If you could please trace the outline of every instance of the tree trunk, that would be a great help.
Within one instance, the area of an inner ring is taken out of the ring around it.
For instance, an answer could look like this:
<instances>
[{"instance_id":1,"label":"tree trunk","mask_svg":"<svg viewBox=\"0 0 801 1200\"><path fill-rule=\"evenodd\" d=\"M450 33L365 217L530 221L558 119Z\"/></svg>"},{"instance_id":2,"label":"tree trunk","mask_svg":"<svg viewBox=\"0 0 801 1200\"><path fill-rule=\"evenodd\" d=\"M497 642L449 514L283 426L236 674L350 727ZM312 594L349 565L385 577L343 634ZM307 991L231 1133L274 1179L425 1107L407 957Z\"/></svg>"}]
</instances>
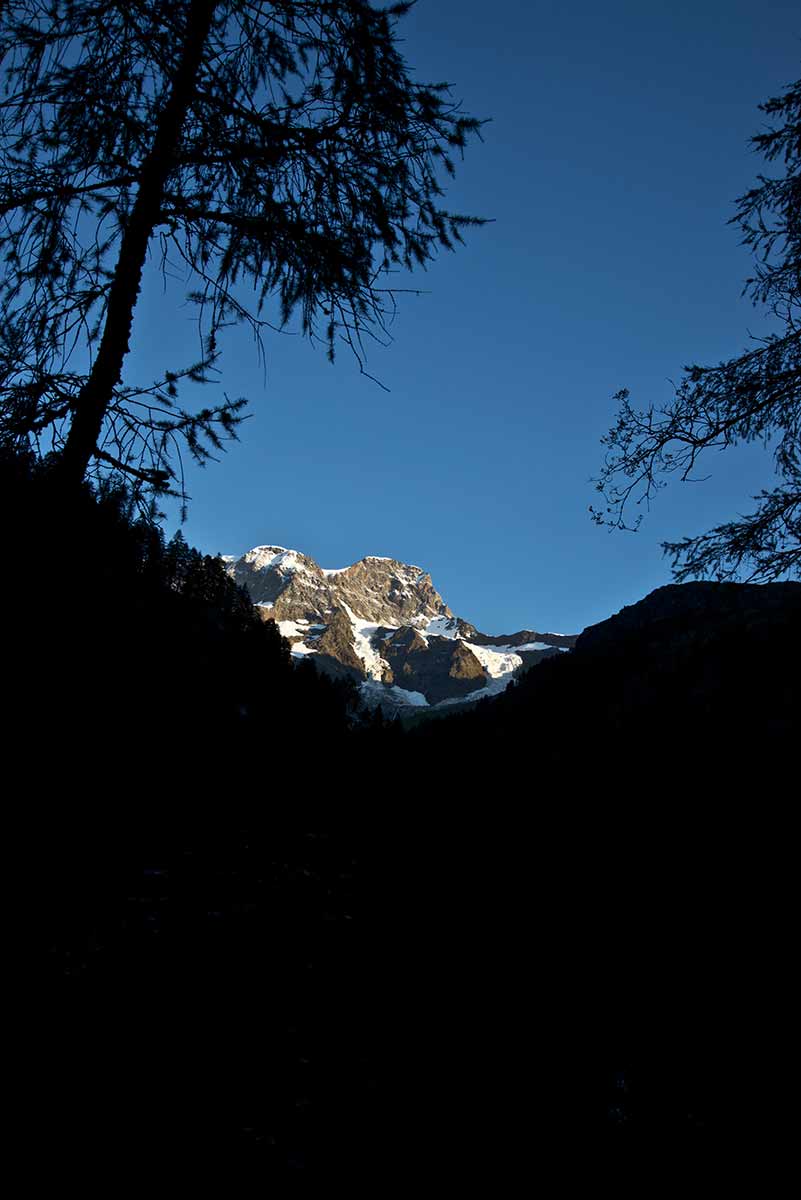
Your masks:
<instances>
[{"instance_id":1,"label":"tree trunk","mask_svg":"<svg viewBox=\"0 0 801 1200\"><path fill-rule=\"evenodd\" d=\"M77 483L83 479L97 445L114 390L121 377L123 362L128 351L134 311L139 294L148 245L154 229L159 220L165 182L173 166L183 124L194 93L198 72L218 0L190 0L187 16L186 33L179 64L157 126L153 142L142 166L137 197L121 242L119 255L110 290L103 334L93 367L75 402L74 413L61 461L61 471L66 480Z\"/></svg>"}]
</instances>

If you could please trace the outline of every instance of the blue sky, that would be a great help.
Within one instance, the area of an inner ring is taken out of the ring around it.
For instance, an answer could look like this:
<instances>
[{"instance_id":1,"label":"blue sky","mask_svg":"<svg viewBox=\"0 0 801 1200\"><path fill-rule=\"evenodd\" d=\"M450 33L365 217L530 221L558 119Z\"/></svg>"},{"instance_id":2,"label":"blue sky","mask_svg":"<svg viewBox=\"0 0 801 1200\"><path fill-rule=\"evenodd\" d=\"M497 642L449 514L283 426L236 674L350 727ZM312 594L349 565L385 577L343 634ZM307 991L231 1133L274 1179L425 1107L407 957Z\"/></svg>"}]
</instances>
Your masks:
<instances>
[{"instance_id":1,"label":"blue sky","mask_svg":"<svg viewBox=\"0 0 801 1200\"><path fill-rule=\"evenodd\" d=\"M771 456L758 446L714 456L707 465L708 482L668 487L636 536L597 529L587 515L603 453L599 440L616 415L612 395L625 385L640 405L667 401L684 364L713 363L738 354L767 323L740 294L751 260L729 220L735 198L751 186L763 164L747 143L764 121L756 106L798 77L801 26L796 3L639 1L486 4L477 0L422 0L400 27L406 58L422 81L448 79L468 114L491 118L482 142L472 143L446 195L447 208L494 218L461 248L409 281L427 294L403 299L391 347L373 352L368 367L390 391L361 376L344 349L334 367L295 332L268 339L266 374L247 335L238 331L225 342L221 388L251 398L251 416L222 462L188 473L192 501L184 536L206 552L238 553L268 541L303 550L325 567L339 567L372 553L424 565L453 610L491 633L526 627L572 632L607 616L671 579L659 542L698 532L749 507L751 495L771 480ZM142 380L193 355L193 319L176 289L165 294L151 277L139 307L126 377ZM171 508L166 532L177 527Z\"/></svg>"}]
</instances>

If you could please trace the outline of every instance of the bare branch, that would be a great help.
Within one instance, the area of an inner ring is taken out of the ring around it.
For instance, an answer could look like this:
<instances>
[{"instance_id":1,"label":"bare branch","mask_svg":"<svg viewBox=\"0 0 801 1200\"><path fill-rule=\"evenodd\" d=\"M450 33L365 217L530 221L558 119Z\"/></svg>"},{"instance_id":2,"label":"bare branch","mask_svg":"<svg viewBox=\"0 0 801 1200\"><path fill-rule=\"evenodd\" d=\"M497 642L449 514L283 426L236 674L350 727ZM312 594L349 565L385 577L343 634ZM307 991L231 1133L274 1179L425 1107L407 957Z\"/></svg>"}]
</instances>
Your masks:
<instances>
[{"instance_id":1,"label":"bare branch","mask_svg":"<svg viewBox=\"0 0 801 1200\"><path fill-rule=\"evenodd\" d=\"M762 108L784 120L779 128L752 140L768 159L783 157L787 170L782 180L759 178L759 186L740 198L735 219L756 256L756 275L746 283L746 291L784 321L784 333L763 338L757 348L716 367L688 366L670 404L661 409L635 410L625 388L615 398L619 405L617 421L602 440L606 450L601 476L594 482L606 505L589 509L596 524L636 531L656 494L673 474L684 482L695 481L694 471L700 458L712 449L722 450L746 441L772 447L773 466L783 484L754 498L759 501L756 511L701 535L663 544L676 578L747 579L760 582L801 573L799 502L801 481L801 89L801 81Z\"/></svg>"}]
</instances>

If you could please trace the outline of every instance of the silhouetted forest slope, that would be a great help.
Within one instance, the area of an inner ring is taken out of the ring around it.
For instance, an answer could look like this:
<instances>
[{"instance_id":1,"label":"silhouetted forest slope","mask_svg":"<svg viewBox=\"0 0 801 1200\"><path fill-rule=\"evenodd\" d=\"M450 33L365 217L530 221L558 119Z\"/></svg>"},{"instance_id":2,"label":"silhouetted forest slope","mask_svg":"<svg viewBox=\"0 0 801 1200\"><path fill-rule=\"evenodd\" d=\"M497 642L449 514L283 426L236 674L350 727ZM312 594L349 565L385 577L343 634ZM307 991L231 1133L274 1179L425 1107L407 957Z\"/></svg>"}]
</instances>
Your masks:
<instances>
[{"instance_id":1,"label":"silhouetted forest slope","mask_svg":"<svg viewBox=\"0 0 801 1200\"><path fill-rule=\"evenodd\" d=\"M662 589L582 636L574 653L538 665L506 694L468 714L407 732L359 709L352 689L293 666L273 626L262 624L220 566L133 516L123 493L62 492L43 468L14 459L0 477L8 573L1 599L7 647L3 713L7 769L6 824L25 952L25 1070L19 1106L26 1138L80 1154L164 1151L194 1155L238 1147L256 1169L385 1182L402 1176L507 1182L522 1170L535 1182L549 1161L575 1162L592 1177L602 1154L695 1155L730 1128L731 1044L747 1036L766 1000L783 994L777 975L788 939L787 790L798 717L799 585L746 588L702 584Z\"/></svg>"},{"instance_id":2,"label":"silhouetted forest slope","mask_svg":"<svg viewBox=\"0 0 801 1200\"><path fill-rule=\"evenodd\" d=\"M236 761L257 743L267 756L279 757L301 723L314 726L321 741L336 739L346 729L353 690L291 667L287 648L274 625L257 621L248 598L226 575L220 562L189 548L179 535L166 547L158 527L134 515L125 491L109 489L96 498L87 487L67 494L42 467L13 459L0 476L7 582L0 599L7 638L6 728L20 749L30 745L36 764L35 784L70 781L81 789L81 800L106 805L112 788L116 806L133 796L138 811L151 795L178 804L191 781L237 790Z\"/></svg>"},{"instance_id":3,"label":"silhouetted forest slope","mask_svg":"<svg viewBox=\"0 0 801 1200\"><path fill-rule=\"evenodd\" d=\"M706 789L756 776L765 783L786 765L789 744L797 734L801 699L800 675L801 583L750 585L699 582L663 587L608 620L585 630L572 653L537 665L496 701L481 704L452 721L420 726L413 734L414 741L443 748L465 746L515 757L529 776L560 771L564 779L585 786L606 782L622 801L643 802L656 793L691 800L710 799Z\"/></svg>"}]
</instances>

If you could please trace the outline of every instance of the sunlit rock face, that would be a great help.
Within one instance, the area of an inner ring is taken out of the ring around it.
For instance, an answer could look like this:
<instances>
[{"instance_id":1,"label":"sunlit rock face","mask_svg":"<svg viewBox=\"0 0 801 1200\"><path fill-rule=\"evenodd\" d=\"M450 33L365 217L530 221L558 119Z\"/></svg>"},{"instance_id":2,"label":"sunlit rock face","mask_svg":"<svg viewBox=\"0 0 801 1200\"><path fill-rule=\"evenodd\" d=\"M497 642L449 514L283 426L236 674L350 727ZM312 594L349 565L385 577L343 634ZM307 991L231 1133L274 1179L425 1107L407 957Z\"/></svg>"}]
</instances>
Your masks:
<instances>
[{"instance_id":1,"label":"sunlit rock face","mask_svg":"<svg viewBox=\"0 0 801 1200\"><path fill-rule=\"evenodd\" d=\"M320 669L359 681L366 702L391 708L440 706L497 694L524 668L573 647L575 636L524 631L506 635L487 635L454 614L434 587L430 574L419 567L390 558L368 556L345 568L323 568L302 552L266 544L225 560L228 571L248 592L262 619L276 621L296 660L310 655Z\"/></svg>"}]
</instances>

